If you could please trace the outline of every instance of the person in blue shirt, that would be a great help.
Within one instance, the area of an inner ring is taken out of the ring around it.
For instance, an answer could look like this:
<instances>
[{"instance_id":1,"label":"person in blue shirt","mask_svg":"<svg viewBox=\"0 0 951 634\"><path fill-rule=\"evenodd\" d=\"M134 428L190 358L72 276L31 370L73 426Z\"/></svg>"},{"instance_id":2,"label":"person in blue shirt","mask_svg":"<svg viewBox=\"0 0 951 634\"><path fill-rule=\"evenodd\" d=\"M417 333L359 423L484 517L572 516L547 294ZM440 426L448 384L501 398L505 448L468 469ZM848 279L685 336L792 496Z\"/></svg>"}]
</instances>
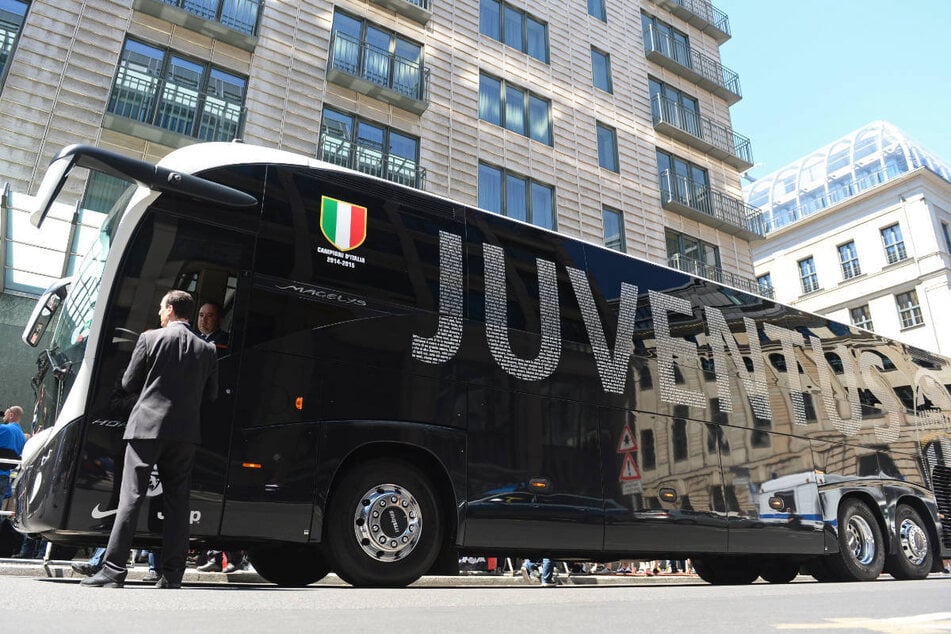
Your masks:
<instances>
[{"instance_id":1,"label":"person in blue shirt","mask_svg":"<svg viewBox=\"0 0 951 634\"><path fill-rule=\"evenodd\" d=\"M3 421L0 425L0 458L13 459L19 459L26 441L26 437L20 425L20 420L23 413L22 407L14 405L6 409L3 415ZM10 474L11 465L7 463L0 463L0 494L4 500L11 497Z\"/></svg>"}]
</instances>

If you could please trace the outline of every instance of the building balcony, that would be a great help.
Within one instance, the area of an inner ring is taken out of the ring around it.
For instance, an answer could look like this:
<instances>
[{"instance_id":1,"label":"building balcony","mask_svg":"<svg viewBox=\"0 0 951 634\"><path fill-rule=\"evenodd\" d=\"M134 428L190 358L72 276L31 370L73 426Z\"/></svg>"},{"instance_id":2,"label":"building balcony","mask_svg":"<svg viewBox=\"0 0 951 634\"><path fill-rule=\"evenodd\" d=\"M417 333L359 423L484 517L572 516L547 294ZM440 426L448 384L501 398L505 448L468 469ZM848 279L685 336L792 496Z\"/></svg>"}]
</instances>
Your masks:
<instances>
[{"instance_id":1,"label":"building balcony","mask_svg":"<svg viewBox=\"0 0 951 634\"><path fill-rule=\"evenodd\" d=\"M133 8L142 12L252 52L257 42L257 33L264 0L133 0Z\"/></svg>"},{"instance_id":2,"label":"building balcony","mask_svg":"<svg viewBox=\"0 0 951 634\"><path fill-rule=\"evenodd\" d=\"M430 0L371 0L376 4L380 5L424 25L428 23L432 16L431 4Z\"/></svg>"},{"instance_id":3,"label":"building balcony","mask_svg":"<svg viewBox=\"0 0 951 634\"><path fill-rule=\"evenodd\" d=\"M428 106L428 86L429 70L418 62L406 59L337 31L333 34L328 65L328 80L416 114L422 114Z\"/></svg>"},{"instance_id":4,"label":"building balcony","mask_svg":"<svg viewBox=\"0 0 951 634\"><path fill-rule=\"evenodd\" d=\"M674 254L668 258L668 266L692 275L704 278L736 288L743 291L767 297L773 299L773 294L772 288L761 285L755 280L726 271L719 267L708 265L680 254Z\"/></svg>"},{"instance_id":5,"label":"building balcony","mask_svg":"<svg viewBox=\"0 0 951 634\"><path fill-rule=\"evenodd\" d=\"M741 200L729 196L724 193L694 181L686 177L674 174L671 170L665 170L660 176L661 201L663 208L714 227L726 233L737 236L749 241L763 239L765 235L765 225L761 214Z\"/></svg>"},{"instance_id":6,"label":"building balcony","mask_svg":"<svg viewBox=\"0 0 951 634\"><path fill-rule=\"evenodd\" d=\"M232 94L226 90L199 91L192 88L147 75L121 72L113 87L104 121L104 127L173 147L180 147L196 141L230 141L241 138L246 111L241 94Z\"/></svg>"},{"instance_id":7,"label":"building balcony","mask_svg":"<svg viewBox=\"0 0 951 634\"><path fill-rule=\"evenodd\" d=\"M656 4L664 8L674 15L684 20L710 36L719 44L726 42L731 36L729 21L727 14L710 3L704 0L652 0Z\"/></svg>"},{"instance_id":8,"label":"building balcony","mask_svg":"<svg viewBox=\"0 0 951 634\"><path fill-rule=\"evenodd\" d=\"M729 164L741 172L750 169L753 165L752 152L749 138L735 133L730 128L709 119L675 101L656 94L652 99L653 126L656 131L681 141L711 156Z\"/></svg>"},{"instance_id":9,"label":"building balcony","mask_svg":"<svg viewBox=\"0 0 951 634\"><path fill-rule=\"evenodd\" d=\"M316 156L320 160L382 178L394 182L421 190L425 189L426 171L416 161L385 152L381 146L366 141L354 142L351 139L325 132L320 135Z\"/></svg>"},{"instance_id":10,"label":"building balcony","mask_svg":"<svg viewBox=\"0 0 951 634\"><path fill-rule=\"evenodd\" d=\"M733 71L723 66L716 60L699 52L695 49L675 40L668 34L661 34L653 25L645 33L645 51L647 59L667 69L712 93L724 99L729 106L742 99L738 75Z\"/></svg>"}]
</instances>

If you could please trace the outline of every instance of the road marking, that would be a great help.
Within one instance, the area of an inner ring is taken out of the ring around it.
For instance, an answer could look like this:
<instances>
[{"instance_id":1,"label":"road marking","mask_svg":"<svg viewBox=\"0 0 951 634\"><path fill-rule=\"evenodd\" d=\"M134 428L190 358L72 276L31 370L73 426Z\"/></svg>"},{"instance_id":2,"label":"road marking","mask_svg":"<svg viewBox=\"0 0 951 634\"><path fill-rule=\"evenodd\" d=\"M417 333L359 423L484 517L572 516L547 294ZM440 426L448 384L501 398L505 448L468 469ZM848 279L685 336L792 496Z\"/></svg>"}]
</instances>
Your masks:
<instances>
[{"instance_id":1,"label":"road marking","mask_svg":"<svg viewBox=\"0 0 951 634\"><path fill-rule=\"evenodd\" d=\"M827 619L820 623L803 623L779 624L775 625L776 629L785 630L850 630L863 629L872 632L879 632L891 634L939 634L951 632L951 612L933 613L883 619L857 618L848 617Z\"/></svg>"}]
</instances>

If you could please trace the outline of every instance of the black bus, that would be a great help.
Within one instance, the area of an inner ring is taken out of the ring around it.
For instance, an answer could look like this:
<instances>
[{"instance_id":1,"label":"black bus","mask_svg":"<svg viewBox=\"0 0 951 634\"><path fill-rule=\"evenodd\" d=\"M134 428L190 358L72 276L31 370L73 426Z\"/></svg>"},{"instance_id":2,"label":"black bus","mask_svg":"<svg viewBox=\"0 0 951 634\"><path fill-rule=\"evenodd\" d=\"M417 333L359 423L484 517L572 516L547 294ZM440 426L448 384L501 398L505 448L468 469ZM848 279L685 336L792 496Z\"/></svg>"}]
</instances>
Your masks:
<instances>
[{"instance_id":1,"label":"black bus","mask_svg":"<svg viewBox=\"0 0 951 634\"><path fill-rule=\"evenodd\" d=\"M230 341L220 361L220 398L205 406L191 498L192 539L210 546L248 548L258 573L279 585L306 585L333 571L352 585L402 586L428 573L448 570L465 554L547 555L563 560L691 559L700 576L711 583L787 582L802 569L820 580L871 580L884 570L899 579L922 579L951 554L951 360L740 290L307 157L243 144L199 144L176 151L155 165L89 146L70 146L56 156L36 198L34 224L76 191L65 180L82 172L111 207L94 244L73 276L53 285L39 300L23 341L42 346L36 377L35 437L29 441L15 491L18 528L62 543L101 543L108 536L117 498L123 428L134 397L118 385L138 334L157 325L154 307L167 289L180 288L221 305ZM161 532L161 473L136 534L140 544L157 543Z\"/></svg>"}]
</instances>

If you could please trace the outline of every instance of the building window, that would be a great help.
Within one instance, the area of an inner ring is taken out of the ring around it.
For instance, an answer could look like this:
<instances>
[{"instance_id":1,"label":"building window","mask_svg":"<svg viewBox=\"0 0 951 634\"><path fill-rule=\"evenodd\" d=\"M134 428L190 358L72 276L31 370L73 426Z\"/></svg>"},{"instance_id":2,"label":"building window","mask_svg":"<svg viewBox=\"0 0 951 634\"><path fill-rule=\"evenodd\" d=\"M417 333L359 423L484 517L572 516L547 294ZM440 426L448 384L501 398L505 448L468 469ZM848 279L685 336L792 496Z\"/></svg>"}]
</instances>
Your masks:
<instances>
[{"instance_id":1,"label":"building window","mask_svg":"<svg viewBox=\"0 0 951 634\"><path fill-rule=\"evenodd\" d=\"M479 206L489 211L527 222L542 227L555 230L554 188L536 181L480 162L479 169Z\"/></svg>"},{"instance_id":2,"label":"building window","mask_svg":"<svg viewBox=\"0 0 951 634\"><path fill-rule=\"evenodd\" d=\"M423 188L425 172L418 164L419 142L417 138L371 121L329 108L324 108L318 145L318 158L322 160L416 188Z\"/></svg>"},{"instance_id":3,"label":"building window","mask_svg":"<svg viewBox=\"0 0 951 634\"><path fill-rule=\"evenodd\" d=\"M613 89L611 77L610 57L609 54L592 47L591 50L593 81L595 87L608 93L613 93Z\"/></svg>"},{"instance_id":4,"label":"building window","mask_svg":"<svg viewBox=\"0 0 951 634\"><path fill-rule=\"evenodd\" d=\"M689 413L687 406L675 405L674 408L672 426L672 441L673 457L674 461L682 461L687 459L689 453L686 418Z\"/></svg>"},{"instance_id":5,"label":"building window","mask_svg":"<svg viewBox=\"0 0 951 634\"><path fill-rule=\"evenodd\" d=\"M526 90L485 74L480 74L479 118L548 145L552 145L551 122L551 109L550 102Z\"/></svg>"},{"instance_id":6,"label":"building window","mask_svg":"<svg viewBox=\"0 0 951 634\"><path fill-rule=\"evenodd\" d=\"M946 249L951 253L951 228L948 223L942 221L942 230L945 242Z\"/></svg>"},{"instance_id":7,"label":"building window","mask_svg":"<svg viewBox=\"0 0 951 634\"><path fill-rule=\"evenodd\" d=\"M676 61L681 65L688 68L692 68L689 40L687 35L664 22L646 14L642 14L642 25L645 48L648 52L657 51L667 57Z\"/></svg>"},{"instance_id":8,"label":"building window","mask_svg":"<svg viewBox=\"0 0 951 634\"><path fill-rule=\"evenodd\" d=\"M28 9L28 2L17 0L0 0L0 82L4 79L8 61L14 49Z\"/></svg>"},{"instance_id":9,"label":"building window","mask_svg":"<svg viewBox=\"0 0 951 634\"><path fill-rule=\"evenodd\" d=\"M670 263L683 271L718 281L720 269L719 251L718 247L684 234L670 230L665 232L668 259Z\"/></svg>"},{"instance_id":10,"label":"building window","mask_svg":"<svg viewBox=\"0 0 951 634\"><path fill-rule=\"evenodd\" d=\"M640 433L640 466L645 470L652 470L656 468L656 463L655 442L653 430L649 429L642 429Z\"/></svg>"},{"instance_id":11,"label":"building window","mask_svg":"<svg viewBox=\"0 0 951 634\"><path fill-rule=\"evenodd\" d=\"M714 214L710 191L708 173L706 169L667 152L657 149L656 156L662 203L675 202L710 215Z\"/></svg>"},{"instance_id":12,"label":"building window","mask_svg":"<svg viewBox=\"0 0 951 634\"><path fill-rule=\"evenodd\" d=\"M416 100L425 100L425 83L422 45L364 20L336 10L334 14L332 30L332 68L336 70L362 79Z\"/></svg>"},{"instance_id":13,"label":"building window","mask_svg":"<svg viewBox=\"0 0 951 634\"><path fill-rule=\"evenodd\" d=\"M622 252L626 252L624 232L623 216L621 212L606 208L602 209L604 244L608 248Z\"/></svg>"},{"instance_id":14,"label":"building window","mask_svg":"<svg viewBox=\"0 0 951 634\"><path fill-rule=\"evenodd\" d=\"M605 0L588 0L588 14L605 22L607 22Z\"/></svg>"},{"instance_id":15,"label":"building window","mask_svg":"<svg viewBox=\"0 0 951 634\"><path fill-rule=\"evenodd\" d=\"M871 331L875 330L874 329L868 304L850 309L850 317L852 325Z\"/></svg>"},{"instance_id":16,"label":"building window","mask_svg":"<svg viewBox=\"0 0 951 634\"><path fill-rule=\"evenodd\" d=\"M671 86L653 78L649 78L649 92L654 123L665 122L689 133L696 137L702 137L703 133L700 122L699 103L697 99Z\"/></svg>"},{"instance_id":17,"label":"building window","mask_svg":"<svg viewBox=\"0 0 951 634\"><path fill-rule=\"evenodd\" d=\"M615 130L600 123L597 123L598 154L600 167L619 173L619 163L617 145L617 138Z\"/></svg>"},{"instance_id":18,"label":"building window","mask_svg":"<svg viewBox=\"0 0 951 634\"><path fill-rule=\"evenodd\" d=\"M895 297L902 328L907 328L923 324L923 319L916 291L912 290L907 292L898 294Z\"/></svg>"},{"instance_id":19,"label":"building window","mask_svg":"<svg viewBox=\"0 0 951 634\"><path fill-rule=\"evenodd\" d=\"M888 264L892 264L904 260L907 256L900 227L897 223L888 227L881 229L881 233Z\"/></svg>"},{"instance_id":20,"label":"building window","mask_svg":"<svg viewBox=\"0 0 951 634\"><path fill-rule=\"evenodd\" d=\"M762 275L756 277L758 285L762 294L767 295L771 295L773 291L773 286L771 280L771 273L766 273Z\"/></svg>"},{"instance_id":21,"label":"building window","mask_svg":"<svg viewBox=\"0 0 951 634\"><path fill-rule=\"evenodd\" d=\"M480 0L480 32L494 39L546 63L549 61L549 53L547 25L521 10L496 0Z\"/></svg>"},{"instance_id":22,"label":"building window","mask_svg":"<svg viewBox=\"0 0 951 634\"><path fill-rule=\"evenodd\" d=\"M861 274L857 253L854 241L849 242L838 246L839 257L844 279L850 279Z\"/></svg>"},{"instance_id":23,"label":"building window","mask_svg":"<svg viewBox=\"0 0 951 634\"><path fill-rule=\"evenodd\" d=\"M205 141L229 141L241 136L247 80L222 69L186 58L178 54L133 40L127 40L124 45L108 106L110 113Z\"/></svg>"},{"instance_id":24,"label":"building window","mask_svg":"<svg viewBox=\"0 0 951 634\"><path fill-rule=\"evenodd\" d=\"M814 259L812 256L799 261L798 264L803 294L811 293L819 289Z\"/></svg>"},{"instance_id":25,"label":"building window","mask_svg":"<svg viewBox=\"0 0 951 634\"><path fill-rule=\"evenodd\" d=\"M255 34L261 7L263 0L159 0L163 3L179 7L190 13L207 20L219 23L233 30L249 35Z\"/></svg>"}]
</instances>

